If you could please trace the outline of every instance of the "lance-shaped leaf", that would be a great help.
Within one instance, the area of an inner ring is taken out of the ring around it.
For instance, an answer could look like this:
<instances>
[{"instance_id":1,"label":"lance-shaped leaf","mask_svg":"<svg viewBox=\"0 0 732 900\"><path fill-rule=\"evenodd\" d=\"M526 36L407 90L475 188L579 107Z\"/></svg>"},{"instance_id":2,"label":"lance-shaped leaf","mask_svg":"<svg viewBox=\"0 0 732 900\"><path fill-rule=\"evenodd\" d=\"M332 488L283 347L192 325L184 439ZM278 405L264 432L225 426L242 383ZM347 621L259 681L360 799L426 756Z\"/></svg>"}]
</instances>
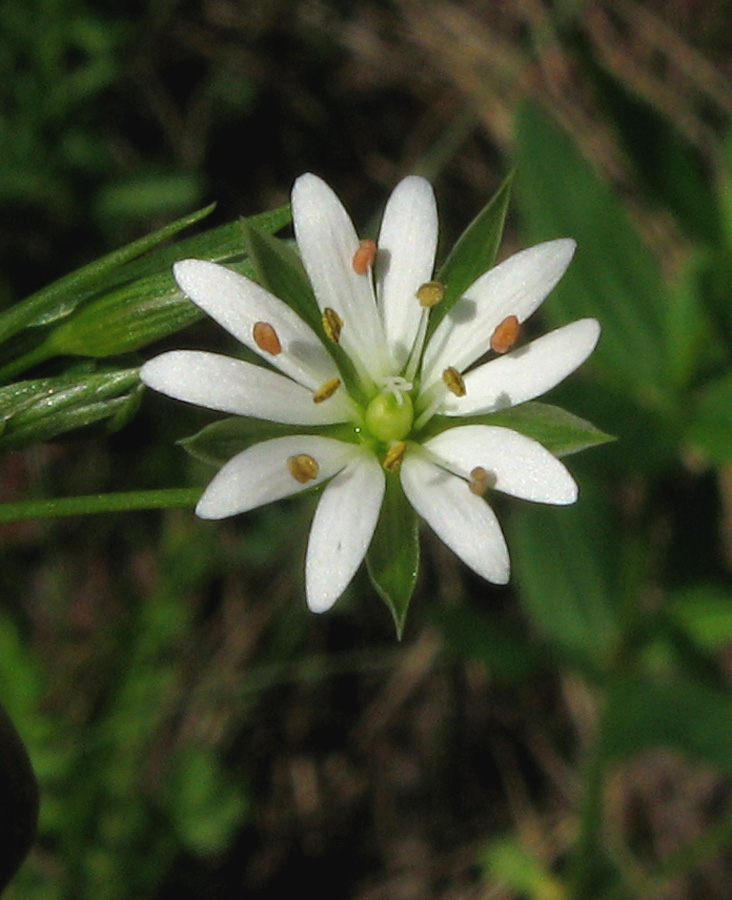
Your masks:
<instances>
[{"instance_id":1,"label":"lance-shaped leaf","mask_svg":"<svg viewBox=\"0 0 732 900\"><path fill-rule=\"evenodd\" d=\"M70 374L9 385L0 389L0 449L15 449L54 439L65 433L106 420L108 428L119 427L134 409L141 391L136 368L88 374Z\"/></svg>"},{"instance_id":2,"label":"lance-shaped leaf","mask_svg":"<svg viewBox=\"0 0 732 900\"><path fill-rule=\"evenodd\" d=\"M410 601L414 591L419 567L419 547L418 518L405 497L397 473L387 473L385 494L376 530L366 557L368 570L373 585L386 604L393 616L398 636L401 637Z\"/></svg>"},{"instance_id":3,"label":"lance-shaped leaf","mask_svg":"<svg viewBox=\"0 0 732 900\"><path fill-rule=\"evenodd\" d=\"M208 215L214 209L212 205L206 208L184 217L97 260L84 267L69 274L10 308L0 316L0 341L6 340L27 326L45 324L66 315L80 302L98 289L103 279L125 263L137 257Z\"/></svg>"}]
</instances>

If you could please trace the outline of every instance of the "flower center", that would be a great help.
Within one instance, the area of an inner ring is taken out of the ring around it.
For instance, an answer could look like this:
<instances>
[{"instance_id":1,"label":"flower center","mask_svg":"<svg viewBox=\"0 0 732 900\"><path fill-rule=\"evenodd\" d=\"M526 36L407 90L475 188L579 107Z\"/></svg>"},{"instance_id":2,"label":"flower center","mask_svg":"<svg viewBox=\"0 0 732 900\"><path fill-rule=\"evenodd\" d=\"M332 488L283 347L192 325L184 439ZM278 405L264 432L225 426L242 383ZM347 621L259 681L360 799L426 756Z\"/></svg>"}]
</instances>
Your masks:
<instances>
[{"instance_id":1,"label":"flower center","mask_svg":"<svg viewBox=\"0 0 732 900\"><path fill-rule=\"evenodd\" d=\"M412 384L399 376L386 379L383 384L383 392L375 396L367 406L365 414L365 426L374 438L382 442L400 441L408 435L412 427L414 416L414 409L412 400L409 392L412 388Z\"/></svg>"}]
</instances>

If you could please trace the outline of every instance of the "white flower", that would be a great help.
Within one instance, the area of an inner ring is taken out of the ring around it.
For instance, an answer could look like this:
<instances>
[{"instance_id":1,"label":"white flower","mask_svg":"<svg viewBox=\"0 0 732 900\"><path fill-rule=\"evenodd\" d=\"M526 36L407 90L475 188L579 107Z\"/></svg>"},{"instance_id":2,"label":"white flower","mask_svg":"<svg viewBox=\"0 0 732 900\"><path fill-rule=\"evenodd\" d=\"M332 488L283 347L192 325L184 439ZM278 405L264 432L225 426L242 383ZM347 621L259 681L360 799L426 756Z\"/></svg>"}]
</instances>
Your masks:
<instances>
[{"instance_id":1,"label":"white flower","mask_svg":"<svg viewBox=\"0 0 732 900\"><path fill-rule=\"evenodd\" d=\"M329 609L348 585L365 555L375 530L385 490L385 471L398 471L404 493L416 511L467 565L488 581L505 584L509 576L508 552L498 521L482 494L490 488L528 500L565 505L576 500L578 487L564 465L539 443L507 428L482 424L455 425L423 440L425 425L436 415L455 418L488 413L530 400L554 387L589 357L601 331L594 318L576 321L509 352L522 322L535 311L564 273L576 248L572 239L553 240L516 254L478 278L444 317L425 346L429 306L440 294L441 286L432 282L438 227L434 195L428 182L418 177L406 177L392 193L383 218L375 261L370 243L360 243L349 216L332 190L313 174L298 178L291 197L297 245L331 340L337 342L353 363L352 373L340 372L327 345L291 308L256 283L215 263L190 259L175 264L174 275L183 292L273 368L205 352L172 350L144 364L140 375L145 384L172 397L220 411L298 426L344 426L345 441L323 434L294 434L255 444L226 463L207 487L195 511L210 520L230 516L325 483L311 527L306 560L307 603L316 613ZM492 347L499 353L474 366Z\"/></svg>"}]
</instances>

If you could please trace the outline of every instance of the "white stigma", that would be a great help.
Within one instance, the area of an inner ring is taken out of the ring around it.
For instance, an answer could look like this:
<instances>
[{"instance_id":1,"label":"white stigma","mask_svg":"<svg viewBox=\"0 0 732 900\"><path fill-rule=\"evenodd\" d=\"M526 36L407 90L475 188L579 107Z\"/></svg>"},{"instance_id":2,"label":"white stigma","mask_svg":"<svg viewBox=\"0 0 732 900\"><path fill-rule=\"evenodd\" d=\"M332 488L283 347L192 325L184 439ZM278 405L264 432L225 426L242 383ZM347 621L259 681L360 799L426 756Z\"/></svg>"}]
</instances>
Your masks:
<instances>
[{"instance_id":1,"label":"white stigma","mask_svg":"<svg viewBox=\"0 0 732 900\"><path fill-rule=\"evenodd\" d=\"M399 407L403 406L403 395L413 389L413 383L400 376L386 376L380 380L381 392L385 394L392 393Z\"/></svg>"}]
</instances>

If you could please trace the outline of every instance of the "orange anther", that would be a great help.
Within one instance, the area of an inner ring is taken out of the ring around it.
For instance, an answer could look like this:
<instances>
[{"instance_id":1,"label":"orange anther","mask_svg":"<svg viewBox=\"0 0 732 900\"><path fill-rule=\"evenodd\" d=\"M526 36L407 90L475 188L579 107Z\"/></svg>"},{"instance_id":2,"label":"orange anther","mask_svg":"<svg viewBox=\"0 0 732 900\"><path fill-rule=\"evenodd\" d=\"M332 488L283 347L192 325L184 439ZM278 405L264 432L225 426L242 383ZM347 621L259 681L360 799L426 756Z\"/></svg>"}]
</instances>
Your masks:
<instances>
[{"instance_id":1,"label":"orange anther","mask_svg":"<svg viewBox=\"0 0 732 900\"><path fill-rule=\"evenodd\" d=\"M253 329L253 339L259 349L272 355L278 355L282 350L281 342L273 326L267 322L259 321L254 324Z\"/></svg>"},{"instance_id":2,"label":"orange anther","mask_svg":"<svg viewBox=\"0 0 732 900\"><path fill-rule=\"evenodd\" d=\"M496 327L490 341L490 348L497 353L502 354L508 352L514 345L518 339L521 331L521 326L518 319L515 315L509 315Z\"/></svg>"},{"instance_id":3,"label":"orange anther","mask_svg":"<svg viewBox=\"0 0 732 900\"><path fill-rule=\"evenodd\" d=\"M352 266L355 272L360 275L364 275L373 266L377 252L377 245L375 240L361 240L359 247L354 254L352 262Z\"/></svg>"}]
</instances>

